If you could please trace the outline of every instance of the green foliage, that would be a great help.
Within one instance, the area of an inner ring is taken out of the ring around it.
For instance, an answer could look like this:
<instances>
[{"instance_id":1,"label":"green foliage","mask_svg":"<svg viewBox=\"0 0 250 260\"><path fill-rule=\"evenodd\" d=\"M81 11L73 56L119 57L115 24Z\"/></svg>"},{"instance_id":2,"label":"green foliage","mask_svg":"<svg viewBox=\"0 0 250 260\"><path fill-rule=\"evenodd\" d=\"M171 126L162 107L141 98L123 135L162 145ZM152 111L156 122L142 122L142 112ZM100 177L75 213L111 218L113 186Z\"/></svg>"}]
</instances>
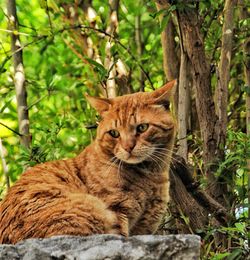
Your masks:
<instances>
[{"instance_id":1,"label":"green foliage","mask_svg":"<svg viewBox=\"0 0 250 260\"><path fill-rule=\"evenodd\" d=\"M249 250L247 244L248 235L247 224L244 222L237 222L228 227L215 228L211 226L206 231L206 235L204 239L205 243L202 249L202 259L214 259L212 260L225 259L233 260L240 259L248 259L246 258L249 254ZM220 234L225 236L226 234L228 243L228 248L218 247L216 251L211 249L214 247L215 242L215 234Z\"/></svg>"},{"instance_id":2,"label":"green foliage","mask_svg":"<svg viewBox=\"0 0 250 260\"><path fill-rule=\"evenodd\" d=\"M225 160L221 163L217 173L217 177L226 172L227 176L226 183L235 195L231 200L232 207L231 208L231 213L235 216L236 220L225 227L215 227L212 225L209 226L205 233L204 241L206 241L203 254L204 259L244 259L249 253L249 249L247 246L247 242L249 238L249 233L248 228L249 224L248 211L249 203L247 198L248 186L248 176L247 161L250 157L250 137L245 134L245 133L228 130L227 143L225 156ZM211 248L215 241L215 234L219 234L226 235L231 250L224 248L218 248L217 252L212 251Z\"/></svg>"},{"instance_id":3,"label":"green foliage","mask_svg":"<svg viewBox=\"0 0 250 260\"><path fill-rule=\"evenodd\" d=\"M204 37L206 54L211 67L212 87L218 82L215 68L218 64L220 53L224 0L199 1L199 4L185 4L181 1L170 1L172 5L165 9L157 12L154 1L136 1L128 0L120 1L119 12L119 31L111 37L104 34L109 23L109 6L108 1L92 0L92 6L96 13L94 20L90 22L86 17L82 6L78 8L73 24L69 17L74 14L69 7L74 1L48 0L31 1L25 0L17 0L19 24L19 34L22 43L29 111L30 123L30 130L32 138L31 149L26 149L19 144L19 136L12 131L0 124L0 134L5 150L5 159L8 165L10 178L12 183L16 181L25 168L42 162L75 156L87 145L91 142L95 134L94 130L87 130L84 126L96 124L96 114L86 102L83 94L87 92L92 95L104 94L103 88L113 67L108 69L104 66L106 55L106 44L108 40L111 44L111 54L114 59L114 67L119 59L123 61L128 71L129 76L128 80L133 92L140 89L141 72L143 67L149 78L144 77L145 90L151 90L151 83L158 89L165 81L163 66L163 53L161 45L161 32L167 25L170 18L177 11L184 11L188 8L199 8L200 12L201 29ZM234 37L234 53L232 57L231 80L229 88L229 99L230 103L228 109L229 127L236 130L228 132L225 159L220 165L217 176L223 172L227 173L226 183L234 195L231 199L231 212L237 216L237 220L226 227L215 227L210 223L203 231L205 243L202 247L204 259L240 259L247 255L246 241L248 237L247 228L247 215L246 208L250 207L247 198L247 180L248 176L246 160L250 158L250 141L245 132L245 117L244 98L249 92L249 86L243 86L243 53L240 48L245 40L245 32L249 26L249 19L236 22ZM10 40L7 23L6 7L0 10L0 122L17 132L18 128L13 73L13 66ZM190 155L192 163L199 172L203 173L202 144L197 129L193 129L189 139L191 150ZM84 40L80 37L84 33L89 37L94 47L93 52L98 52L102 64L92 57L87 56L84 50ZM214 237L215 233L227 234L228 238L229 248L220 247L214 251ZM135 38L135 21L139 16L141 23L142 54L138 54L138 45ZM4 173L0 163L0 198L3 194L5 189ZM206 187L206 177L204 173L197 176L202 185ZM188 225L189 217L182 215L183 221ZM180 40L176 34L176 46L178 50ZM98 30L91 29L93 23ZM162 21L158 22L161 15Z\"/></svg>"},{"instance_id":4,"label":"green foliage","mask_svg":"<svg viewBox=\"0 0 250 260\"><path fill-rule=\"evenodd\" d=\"M96 122L95 113L87 104L84 95L85 91L95 96L100 90L100 83L106 82L110 71L95 60L81 53L81 46L75 45L72 34L73 30L68 29L73 25L66 19L67 7L63 8L61 1L35 1L19 0L17 3L19 23L19 33L21 42L24 47L23 56L25 70L30 122L30 130L32 137L31 149L27 150L19 145L19 137L14 133L0 124L0 136L3 140L3 144L5 148L5 158L8 164L11 181L15 182L25 168L41 162L74 156L82 150L93 138L92 130L87 130L84 126ZM126 1L120 7L119 35L112 43L112 52L116 62L120 57L133 73L131 84L135 90L139 89L138 81L141 70L138 65L145 67L145 71L150 71L151 80L158 88L164 81L162 66L162 52L160 48L160 31L157 20L153 20L148 9L154 8L154 4L148 2L145 7L142 2ZM7 12L6 7L0 12L1 48L0 62L1 66L0 89L0 122L18 132L15 93L13 81L13 68L11 56L10 34L7 30ZM97 13L95 21L99 29L105 31L109 21L109 4L98 1L93 1L93 7ZM132 36L135 32L134 25L136 15L140 15L143 27L142 34L143 41L146 47L140 58L137 53L137 47ZM100 52L100 58L104 63L106 41L111 39L102 36L96 31L89 29L87 33ZM81 25L87 27L91 25L84 17L83 11L79 9L79 15L81 15ZM82 56L83 61L71 50L70 45ZM4 184L4 178L1 170L0 178L1 188ZM64 6L72 3L63 1ZM146 80L146 88L151 86Z\"/></svg>"},{"instance_id":5,"label":"green foliage","mask_svg":"<svg viewBox=\"0 0 250 260\"><path fill-rule=\"evenodd\" d=\"M227 184L230 185L232 190L236 193L237 201L236 207L246 207L247 200L248 180L248 174L247 161L250 157L250 137L244 133L240 132L228 131L227 144L227 149L225 155L225 161L221 163L218 172L218 176L223 172L228 172Z\"/></svg>"}]
</instances>

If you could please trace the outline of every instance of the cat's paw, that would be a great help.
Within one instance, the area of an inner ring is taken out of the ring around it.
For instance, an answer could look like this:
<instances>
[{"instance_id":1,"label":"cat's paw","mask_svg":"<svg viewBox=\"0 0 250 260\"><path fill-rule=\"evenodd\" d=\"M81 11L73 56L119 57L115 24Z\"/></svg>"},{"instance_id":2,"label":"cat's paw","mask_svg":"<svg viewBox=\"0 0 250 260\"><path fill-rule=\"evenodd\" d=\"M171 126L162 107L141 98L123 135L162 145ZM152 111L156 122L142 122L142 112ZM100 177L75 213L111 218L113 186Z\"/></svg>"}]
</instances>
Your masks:
<instances>
[{"instance_id":1,"label":"cat's paw","mask_svg":"<svg viewBox=\"0 0 250 260\"><path fill-rule=\"evenodd\" d=\"M126 237L128 237L129 233L128 235L128 228L125 227L120 224L114 224L112 227L112 229L110 231L111 234L115 234L120 235Z\"/></svg>"},{"instance_id":2,"label":"cat's paw","mask_svg":"<svg viewBox=\"0 0 250 260\"><path fill-rule=\"evenodd\" d=\"M113 234L120 235L126 237L128 237L129 233L128 223L128 219L124 214L116 213L112 211L109 211L109 214L106 215L109 220L110 225L107 231L108 234Z\"/></svg>"}]
</instances>

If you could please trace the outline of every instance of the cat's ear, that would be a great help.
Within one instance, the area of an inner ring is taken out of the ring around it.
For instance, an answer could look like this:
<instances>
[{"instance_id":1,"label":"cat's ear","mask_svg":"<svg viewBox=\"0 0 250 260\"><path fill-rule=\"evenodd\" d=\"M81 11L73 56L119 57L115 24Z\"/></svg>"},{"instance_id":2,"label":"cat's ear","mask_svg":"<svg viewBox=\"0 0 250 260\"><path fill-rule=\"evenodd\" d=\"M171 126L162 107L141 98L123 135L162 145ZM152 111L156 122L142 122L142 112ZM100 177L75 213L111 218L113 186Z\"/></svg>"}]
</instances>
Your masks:
<instances>
[{"instance_id":1,"label":"cat's ear","mask_svg":"<svg viewBox=\"0 0 250 260\"><path fill-rule=\"evenodd\" d=\"M174 94L176 90L178 82L176 81L178 80L172 80L160 88L150 93L151 97L151 103L155 105L162 105L167 109L169 109L170 101L171 98Z\"/></svg>"},{"instance_id":2,"label":"cat's ear","mask_svg":"<svg viewBox=\"0 0 250 260\"><path fill-rule=\"evenodd\" d=\"M106 111L108 111L112 104L112 100L107 98L102 98L89 96L86 92L85 96L87 100L90 104L100 115Z\"/></svg>"}]
</instances>

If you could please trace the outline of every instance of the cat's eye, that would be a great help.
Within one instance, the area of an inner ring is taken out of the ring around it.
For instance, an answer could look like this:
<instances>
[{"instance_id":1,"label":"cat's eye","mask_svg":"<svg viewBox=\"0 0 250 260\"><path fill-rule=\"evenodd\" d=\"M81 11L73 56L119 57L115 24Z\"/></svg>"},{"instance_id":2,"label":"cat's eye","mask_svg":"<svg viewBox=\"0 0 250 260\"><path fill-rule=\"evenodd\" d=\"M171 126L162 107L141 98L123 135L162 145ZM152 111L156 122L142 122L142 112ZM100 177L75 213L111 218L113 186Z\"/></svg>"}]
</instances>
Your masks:
<instances>
[{"instance_id":1,"label":"cat's eye","mask_svg":"<svg viewBox=\"0 0 250 260\"><path fill-rule=\"evenodd\" d=\"M120 133L116 130L110 130L108 133L114 138L118 138L120 135Z\"/></svg>"},{"instance_id":2,"label":"cat's eye","mask_svg":"<svg viewBox=\"0 0 250 260\"><path fill-rule=\"evenodd\" d=\"M137 126L137 131L138 133L142 133L146 131L148 129L149 125L150 124L144 123Z\"/></svg>"}]
</instances>

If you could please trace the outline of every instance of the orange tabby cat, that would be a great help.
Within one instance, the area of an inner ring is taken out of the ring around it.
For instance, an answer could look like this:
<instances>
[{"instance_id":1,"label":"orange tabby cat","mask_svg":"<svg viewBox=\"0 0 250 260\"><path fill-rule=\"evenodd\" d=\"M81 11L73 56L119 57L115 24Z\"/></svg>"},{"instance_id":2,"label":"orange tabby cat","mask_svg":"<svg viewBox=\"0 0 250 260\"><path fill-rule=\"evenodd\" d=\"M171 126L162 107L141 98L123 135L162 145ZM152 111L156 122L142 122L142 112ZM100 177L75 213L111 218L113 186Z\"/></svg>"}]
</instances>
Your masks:
<instances>
[{"instance_id":1,"label":"orange tabby cat","mask_svg":"<svg viewBox=\"0 0 250 260\"><path fill-rule=\"evenodd\" d=\"M37 237L42 238L57 235L85 235L109 233L118 234L125 236L139 234L150 234L156 231L166 207L169 196L169 166L175 135L175 123L169 110L169 99L176 83L172 81L161 88L150 93L137 93L111 99L97 98L88 96L87 98L91 105L98 111L102 118L99 124L95 141L87 147L80 155L72 159L54 161L38 165L27 170L10 190L0 206L0 243L15 243L24 239Z\"/></svg>"}]
</instances>

